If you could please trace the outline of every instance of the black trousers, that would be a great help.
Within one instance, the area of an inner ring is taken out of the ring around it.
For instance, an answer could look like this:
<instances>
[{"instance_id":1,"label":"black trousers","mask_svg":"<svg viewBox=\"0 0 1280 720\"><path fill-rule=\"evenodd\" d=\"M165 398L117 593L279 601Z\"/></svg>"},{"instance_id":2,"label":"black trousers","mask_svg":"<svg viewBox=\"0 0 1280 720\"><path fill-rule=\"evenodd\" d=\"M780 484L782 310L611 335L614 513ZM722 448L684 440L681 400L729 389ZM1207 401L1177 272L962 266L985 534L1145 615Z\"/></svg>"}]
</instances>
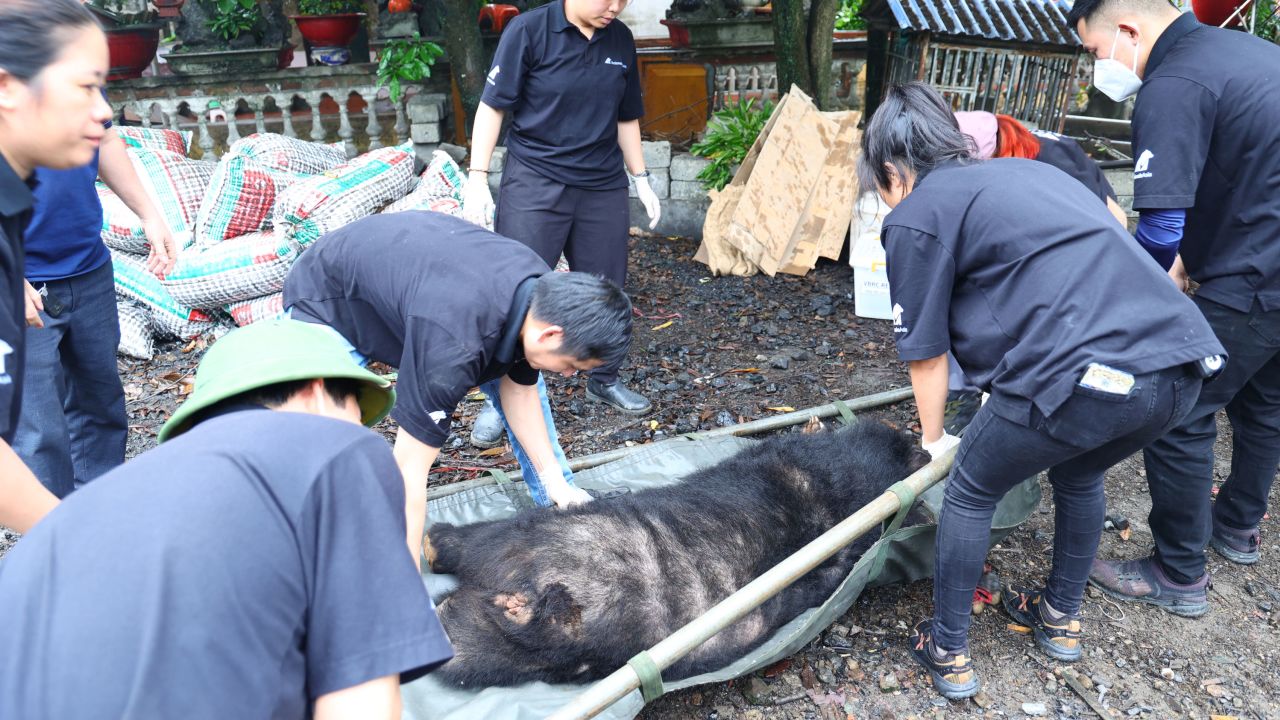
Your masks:
<instances>
[{"instance_id":1,"label":"black trousers","mask_svg":"<svg viewBox=\"0 0 1280 720\"><path fill-rule=\"evenodd\" d=\"M1169 576L1177 582L1190 583L1204 575L1206 551L1214 520L1233 529L1250 529L1258 524L1266 511L1268 495L1280 462L1280 311L1263 312L1256 303L1250 312L1242 313L1212 301L1196 298L1196 302L1230 357L1221 375L1205 384L1197 402L1182 424L1144 450L1144 459L1153 505L1149 520L1155 540L1156 555ZM1233 432L1231 472L1211 507L1217 411L1225 407Z\"/></svg>"},{"instance_id":2,"label":"black trousers","mask_svg":"<svg viewBox=\"0 0 1280 720\"><path fill-rule=\"evenodd\" d=\"M508 154L497 201L495 228L497 233L524 243L540 255L549 266L554 267L563 252L572 271L592 273L613 281L620 287L625 287L630 219L627 189L592 190L568 186L545 177ZM616 382L619 364L593 369L590 377L606 384Z\"/></svg>"}]
</instances>

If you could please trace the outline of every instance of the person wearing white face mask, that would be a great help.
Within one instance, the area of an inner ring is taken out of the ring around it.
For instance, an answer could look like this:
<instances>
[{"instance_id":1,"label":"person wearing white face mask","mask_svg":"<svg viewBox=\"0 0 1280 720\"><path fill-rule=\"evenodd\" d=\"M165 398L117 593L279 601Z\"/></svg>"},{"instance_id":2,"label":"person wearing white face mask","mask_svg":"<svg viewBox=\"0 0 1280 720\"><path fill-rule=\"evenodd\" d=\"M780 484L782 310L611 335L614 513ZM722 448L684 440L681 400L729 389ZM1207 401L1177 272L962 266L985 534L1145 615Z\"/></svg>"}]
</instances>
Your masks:
<instances>
[{"instance_id":1,"label":"person wearing white face mask","mask_svg":"<svg viewBox=\"0 0 1280 720\"><path fill-rule=\"evenodd\" d=\"M506 136L507 155L493 229L530 247L553 268L563 252L572 270L600 275L623 287L626 280L629 231L628 175L648 216L648 228L656 228L662 212L642 152L639 119L644 113L635 43L631 32L618 17L628 0L560 0L519 15L502 34L473 123L469 179L464 191L463 213L468 220L484 225L495 209L488 182L488 167L505 115L512 120ZM619 381L617 365L592 371L587 386L587 399L604 402L628 414L644 414L652 407L649 401ZM487 405L473 427L472 444L488 448L501 441L501 425L492 406Z\"/></svg>"},{"instance_id":2,"label":"person wearing white face mask","mask_svg":"<svg viewBox=\"0 0 1280 720\"><path fill-rule=\"evenodd\" d=\"M1135 159L1134 206L1141 212L1136 240L1166 269L1180 256L1191 279L1199 283L1195 301L1230 357L1219 376L1205 386L1194 408L1180 425L1143 451L1152 498L1151 527L1155 543L1153 556L1128 562L1096 561L1089 581L1116 597L1155 605L1177 615L1194 617L1208 612L1206 545L1236 564L1258 562L1261 524L1280 454L1280 184L1280 47L1247 34L1201 25L1191 14L1181 14L1164 0L1077 0L1069 14L1086 50L1096 55L1095 86L1117 101L1136 95L1132 124ZM1233 429L1232 471L1211 506L1217 410L1225 408Z\"/></svg>"}]
</instances>

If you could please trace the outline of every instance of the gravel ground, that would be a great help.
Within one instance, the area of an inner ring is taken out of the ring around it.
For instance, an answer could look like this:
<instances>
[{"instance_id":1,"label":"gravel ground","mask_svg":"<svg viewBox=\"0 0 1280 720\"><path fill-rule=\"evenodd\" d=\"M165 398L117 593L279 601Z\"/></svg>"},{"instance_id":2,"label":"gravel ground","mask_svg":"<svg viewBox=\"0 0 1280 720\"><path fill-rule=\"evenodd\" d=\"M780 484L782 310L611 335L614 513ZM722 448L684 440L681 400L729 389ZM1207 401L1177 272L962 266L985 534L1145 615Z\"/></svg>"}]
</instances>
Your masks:
<instances>
[{"instance_id":1,"label":"gravel ground","mask_svg":"<svg viewBox=\"0 0 1280 720\"><path fill-rule=\"evenodd\" d=\"M697 246L687 239L634 238L629 289L637 311L634 345L622 378L654 400L655 410L642 418L630 417L585 400L585 378L548 380L564 447L571 457L708 429L907 385L905 369L895 358L888 322L858 319L853 313L852 274L846 264L826 263L806 277L711 278L690 258ZM936 695L905 649L908 627L929 613L931 585L927 582L868 590L840 622L795 656L761 672L734 682L672 693L647 708L641 716L650 719L804 718L1097 717L1061 674L1066 665L1044 658L1027 638L1007 630L1008 617L992 608L975 618L970 647L986 688L975 701L947 702ZM1210 553L1210 568L1215 577L1211 613L1198 620L1179 619L1153 608L1118 606L1091 592L1086 604L1086 658L1075 666L1084 695L1113 717L1163 718L1224 716L1280 719L1280 631L1280 526L1271 518L1263 524L1264 560L1251 568L1235 566ZM156 430L189 389L194 365L209 339L162 345L152 362L120 361L131 415L129 454L153 447ZM1145 518L1150 506L1140 461L1134 457L1112 470L1107 482L1109 512L1132 521L1132 535L1126 541L1113 531L1104 535L1101 553L1109 557L1137 557L1151 546ZM993 551L989 559L1003 578L1018 582L1038 582L1047 571L1052 540L1052 501L1047 487L1040 511ZM481 403L475 398L461 404L432 485L474 478L490 467L512 467L506 447L479 453L464 442ZM914 405L908 402L870 412L868 416L917 433ZM1218 448L1218 480L1230 471L1229 429L1224 425ZM14 537L0 532L0 555Z\"/></svg>"}]
</instances>

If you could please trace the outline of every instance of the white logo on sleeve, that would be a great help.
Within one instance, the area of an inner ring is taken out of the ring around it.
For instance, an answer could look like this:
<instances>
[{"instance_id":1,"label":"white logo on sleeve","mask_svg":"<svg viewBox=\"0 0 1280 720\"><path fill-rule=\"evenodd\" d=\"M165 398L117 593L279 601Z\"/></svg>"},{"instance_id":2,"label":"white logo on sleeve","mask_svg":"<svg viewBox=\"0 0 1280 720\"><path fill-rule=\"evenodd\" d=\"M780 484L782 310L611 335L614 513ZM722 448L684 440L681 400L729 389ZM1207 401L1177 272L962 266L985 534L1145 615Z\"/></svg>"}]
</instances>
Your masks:
<instances>
[{"instance_id":1,"label":"white logo on sleeve","mask_svg":"<svg viewBox=\"0 0 1280 720\"><path fill-rule=\"evenodd\" d=\"M625 72L628 68L627 64L620 61L615 61L608 57L604 60L604 64L609 65L613 65L621 67Z\"/></svg>"},{"instance_id":2,"label":"white logo on sleeve","mask_svg":"<svg viewBox=\"0 0 1280 720\"><path fill-rule=\"evenodd\" d=\"M7 342L0 340L0 385L12 384L12 378L8 372L7 367L7 362L8 356L12 354L14 350Z\"/></svg>"},{"instance_id":3,"label":"white logo on sleeve","mask_svg":"<svg viewBox=\"0 0 1280 720\"><path fill-rule=\"evenodd\" d=\"M1134 172L1134 179L1150 178L1152 174L1149 170L1150 161L1154 158L1154 154L1148 149L1142 152L1135 163Z\"/></svg>"},{"instance_id":4,"label":"white logo on sleeve","mask_svg":"<svg viewBox=\"0 0 1280 720\"><path fill-rule=\"evenodd\" d=\"M438 410L430 413L429 414L430 419L434 422L438 424L443 423L447 419L448 415L447 413L443 411Z\"/></svg>"},{"instance_id":5,"label":"white logo on sleeve","mask_svg":"<svg viewBox=\"0 0 1280 720\"><path fill-rule=\"evenodd\" d=\"M486 81L488 84L496 86L496 79L500 72L500 65L494 65L488 74Z\"/></svg>"},{"instance_id":6,"label":"white logo on sleeve","mask_svg":"<svg viewBox=\"0 0 1280 720\"><path fill-rule=\"evenodd\" d=\"M904 310L901 305L895 303L892 309L893 316L894 332L897 333L905 333L909 332L909 328L903 326L903 317Z\"/></svg>"}]
</instances>

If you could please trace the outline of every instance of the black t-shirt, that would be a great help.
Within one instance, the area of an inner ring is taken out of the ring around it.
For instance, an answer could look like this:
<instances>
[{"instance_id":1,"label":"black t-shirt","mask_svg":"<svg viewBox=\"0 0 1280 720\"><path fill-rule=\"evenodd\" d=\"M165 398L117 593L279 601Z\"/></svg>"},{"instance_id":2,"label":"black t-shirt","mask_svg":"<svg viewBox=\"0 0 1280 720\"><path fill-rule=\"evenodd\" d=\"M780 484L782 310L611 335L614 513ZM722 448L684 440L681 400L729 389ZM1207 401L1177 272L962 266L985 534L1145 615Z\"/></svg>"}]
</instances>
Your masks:
<instances>
[{"instance_id":1,"label":"black t-shirt","mask_svg":"<svg viewBox=\"0 0 1280 720\"><path fill-rule=\"evenodd\" d=\"M1109 199L1115 200L1117 196L1098 164L1088 156L1075 140L1052 132L1036 130L1032 132L1040 142L1040 150L1035 159L1058 168L1083 184L1101 200L1105 203Z\"/></svg>"},{"instance_id":2,"label":"black t-shirt","mask_svg":"<svg viewBox=\"0 0 1280 720\"><path fill-rule=\"evenodd\" d=\"M1190 276L1201 284L1197 295L1245 313L1256 299L1265 311L1280 309L1280 47L1245 33L1202 25L1188 12L1171 24L1153 45L1135 105L1132 126L1135 158L1134 207L1138 209L1188 208L1180 253Z\"/></svg>"},{"instance_id":3,"label":"black t-shirt","mask_svg":"<svg viewBox=\"0 0 1280 720\"><path fill-rule=\"evenodd\" d=\"M899 356L904 362L932 358L951 350L967 377L991 395L992 410L1014 422L1029 424L1032 404L1048 417L1067 399L1089 364L1096 362L1137 375L1223 352L1203 316L1082 185L1043 163L1019 159L997 159L969 165L951 165L934 170L885 218L883 232Z\"/></svg>"},{"instance_id":4,"label":"black t-shirt","mask_svg":"<svg viewBox=\"0 0 1280 720\"><path fill-rule=\"evenodd\" d=\"M389 448L381 438L356 424L301 413L248 409L213 418L97 479L65 500L16 545L0 566L0 604L7 618L0 646L7 668L0 676L0 718L305 718L319 696L395 673L407 682L453 656L405 542L404 487Z\"/></svg>"},{"instance_id":5,"label":"black t-shirt","mask_svg":"<svg viewBox=\"0 0 1280 720\"><path fill-rule=\"evenodd\" d=\"M627 186L616 123L641 118L644 112L633 33L617 18L605 27L595 30L590 41L566 18L561 0L557 0L516 17L502 34L481 99L488 106L511 113L512 123L506 140L508 151L541 175L566 185L591 189L615 189Z\"/></svg>"},{"instance_id":6,"label":"black t-shirt","mask_svg":"<svg viewBox=\"0 0 1280 720\"><path fill-rule=\"evenodd\" d=\"M11 444L17 428L24 374L26 317L25 310L23 232L32 212L33 202L32 187L19 178L5 159L0 155L0 439Z\"/></svg>"},{"instance_id":7,"label":"black t-shirt","mask_svg":"<svg viewBox=\"0 0 1280 720\"><path fill-rule=\"evenodd\" d=\"M397 403L392 416L411 436L433 447L441 447L448 435L453 411L472 386L506 375L521 385L535 385L539 374L525 362L518 334L529 305L532 282L519 292L523 282L551 270L529 247L452 216L431 212L406 212L368 216L323 236L292 266L284 287L284 306L293 308L295 319L318 321L336 329L363 355L398 368Z\"/></svg>"}]
</instances>

